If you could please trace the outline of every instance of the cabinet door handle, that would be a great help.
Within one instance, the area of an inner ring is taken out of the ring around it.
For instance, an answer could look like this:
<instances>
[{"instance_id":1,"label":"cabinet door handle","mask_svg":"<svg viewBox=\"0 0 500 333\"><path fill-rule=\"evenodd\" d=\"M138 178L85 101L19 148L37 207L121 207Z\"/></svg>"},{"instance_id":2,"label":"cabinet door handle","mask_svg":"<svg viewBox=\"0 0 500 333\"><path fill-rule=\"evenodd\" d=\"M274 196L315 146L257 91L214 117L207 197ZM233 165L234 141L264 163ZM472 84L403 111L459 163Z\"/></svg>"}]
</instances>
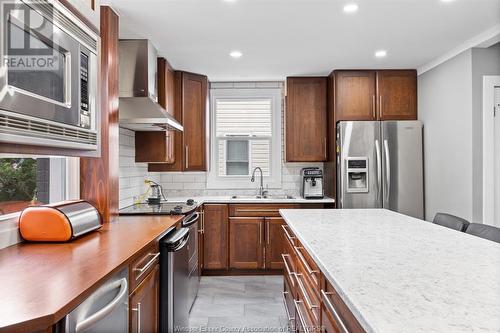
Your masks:
<instances>
[{"instance_id":1,"label":"cabinet door handle","mask_svg":"<svg viewBox=\"0 0 500 333\"><path fill-rule=\"evenodd\" d=\"M266 239L268 246L270 243L270 237L271 239L270 232L270 222L268 221L266 221Z\"/></svg>"},{"instance_id":2,"label":"cabinet door handle","mask_svg":"<svg viewBox=\"0 0 500 333\"><path fill-rule=\"evenodd\" d=\"M382 119L383 115L383 97L381 94L379 97L379 110L380 116Z\"/></svg>"},{"instance_id":3,"label":"cabinet door handle","mask_svg":"<svg viewBox=\"0 0 500 333\"><path fill-rule=\"evenodd\" d=\"M137 333L140 333L141 331L141 304L139 301L136 308L132 308L132 312L133 311L137 312Z\"/></svg>"},{"instance_id":4,"label":"cabinet door handle","mask_svg":"<svg viewBox=\"0 0 500 333\"><path fill-rule=\"evenodd\" d=\"M189 167L189 147L187 144L185 147L185 159L186 169L190 168Z\"/></svg>"},{"instance_id":5,"label":"cabinet door handle","mask_svg":"<svg viewBox=\"0 0 500 333\"><path fill-rule=\"evenodd\" d=\"M376 99L375 95L372 95L372 109L373 119L376 119Z\"/></svg>"},{"instance_id":6,"label":"cabinet door handle","mask_svg":"<svg viewBox=\"0 0 500 333\"><path fill-rule=\"evenodd\" d=\"M262 222L259 222L259 244L262 244Z\"/></svg>"},{"instance_id":7,"label":"cabinet door handle","mask_svg":"<svg viewBox=\"0 0 500 333\"><path fill-rule=\"evenodd\" d=\"M203 223L203 217L204 219L203 212L201 211L199 212L200 220L198 233L201 234L203 234L204 230L202 229L204 228Z\"/></svg>"},{"instance_id":8,"label":"cabinet door handle","mask_svg":"<svg viewBox=\"0 0 500 333\"><path fill-rule=\"evenodd\" d=\"M325 292L322 288L321 292L321 296L322 294L323 301L327 309L333 316L341 333L347 333L349 332L345 326L345 325L342 320L335 308L331 302L328 296L334 294L331 292Z\"/></svg>"},{"instance_id":9,"label":"cabinet door handle","mask_svg":"<svg viewBox=\"0 0 500 333\"><path fill-rule=\"evenodd\" d=\"M326 161L327 158L327 139L325 136L324 141L324 157Z\"/></svg>"}]
</instances>

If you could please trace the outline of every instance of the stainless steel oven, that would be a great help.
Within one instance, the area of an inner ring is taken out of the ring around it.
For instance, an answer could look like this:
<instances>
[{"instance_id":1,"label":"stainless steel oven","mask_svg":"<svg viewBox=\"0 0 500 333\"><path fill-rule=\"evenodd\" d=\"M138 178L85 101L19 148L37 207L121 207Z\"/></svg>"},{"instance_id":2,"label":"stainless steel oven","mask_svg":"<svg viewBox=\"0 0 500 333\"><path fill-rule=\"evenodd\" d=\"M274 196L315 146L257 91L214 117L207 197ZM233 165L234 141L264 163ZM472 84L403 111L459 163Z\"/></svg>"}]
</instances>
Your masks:
<instances>
[{"instance_id":1,"label":"stainless steel oven","mask_svg":"<svg viewBox=\"0 0 500 333\"><path fill-rule=\"evenodd\" d=\"M98 115L97 84L99 37L95 32L85 25L65 7L56 1L0 0L1 11L0 76L0 141L79 149L96 150L98 142Z\"/></svg>"}]
</instances>

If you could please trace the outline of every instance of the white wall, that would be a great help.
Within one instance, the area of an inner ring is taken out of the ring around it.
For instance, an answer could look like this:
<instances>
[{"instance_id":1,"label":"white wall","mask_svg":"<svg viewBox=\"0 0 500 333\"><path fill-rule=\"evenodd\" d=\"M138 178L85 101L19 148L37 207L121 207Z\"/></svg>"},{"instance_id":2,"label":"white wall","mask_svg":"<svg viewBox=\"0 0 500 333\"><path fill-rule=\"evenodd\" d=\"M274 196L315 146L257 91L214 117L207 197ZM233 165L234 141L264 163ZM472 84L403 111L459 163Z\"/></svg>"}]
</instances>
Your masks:
<instances>
[{"instance_id":1,"label":"white wall","mask_svg":"<svg viewBox=\"0 0 500 333\"><path fill-rule=\"evenodd\" d=\"M419 76L418 83L419 118L424 124L424 159L426 220L432 220L436 212L447 212L470 220L472 216L472 130L471 116L472 98L471 84L472 80L471 61L471 50L468 50L435 68Z\"/></svg>"},{"instance_id":2,"label":"white wall","mask_svg":"<svg viewBox=\"0 0 500 333\"><path fill-rule=\"evenodd\" d=\"M485 49L470 49L425 73L421 74L418 79L419 118L424 124L424 155L426 220L432 220L436 212L445 212L459 216L473 222L482 223L482 80L483 75L500 75L500 49L499 45Z\"/></svg>"},{"instance_id":3,"label":"white wall","mask_svg":"<svg viewBox=\"0 0 500 333\"><path fill-rule=\"evenodd\" d=\"M483 132L482 128L483 122L483 75L500 75L500 43L490 48L476 48L472 49L472 115L473 137L473 221L483 221L483 136ZM493 221L484 221L484 223L493 223Z\"/></svg>"}]
</instances>

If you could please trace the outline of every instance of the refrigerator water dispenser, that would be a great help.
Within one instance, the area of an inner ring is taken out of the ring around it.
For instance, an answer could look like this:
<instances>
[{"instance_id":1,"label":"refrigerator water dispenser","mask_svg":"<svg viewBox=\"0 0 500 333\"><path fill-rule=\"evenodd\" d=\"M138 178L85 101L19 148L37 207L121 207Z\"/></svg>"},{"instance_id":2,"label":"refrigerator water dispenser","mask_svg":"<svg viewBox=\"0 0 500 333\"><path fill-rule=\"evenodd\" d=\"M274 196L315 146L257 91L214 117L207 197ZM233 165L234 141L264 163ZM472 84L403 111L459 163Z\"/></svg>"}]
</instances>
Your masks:
<instances>
[{"instance_id":1,"label":"refrigerator water dispenser","mask_svg":"<svg viewBox=\"0 0 500 333\"><path fill-rule=\"evenodd\" d=\"M346 170L347 174L347 192L352 193L366 193L369 191L368 186L369 182L368 175L368 157L350 157L346 159L347 166Z\"/></svg>"}]
</instances>

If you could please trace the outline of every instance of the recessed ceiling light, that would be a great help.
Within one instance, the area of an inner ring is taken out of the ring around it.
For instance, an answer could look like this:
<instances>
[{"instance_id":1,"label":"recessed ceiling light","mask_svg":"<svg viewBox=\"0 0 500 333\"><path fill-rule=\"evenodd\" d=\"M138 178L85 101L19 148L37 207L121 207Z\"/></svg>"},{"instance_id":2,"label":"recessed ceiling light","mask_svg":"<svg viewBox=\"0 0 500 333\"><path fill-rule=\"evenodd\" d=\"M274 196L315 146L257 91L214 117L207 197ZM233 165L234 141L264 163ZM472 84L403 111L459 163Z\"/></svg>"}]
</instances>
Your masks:
<instances>
[{"instance_id":1,"label":"recessed ceiling light","mask_svg":"<svg viewBox=\"0 0 500 333\"><path fill-rule=\"evenodd\" d=\"M238 1L236 0L224 0L224 2L232 3Z\"/></svg>"},{"instance_id":2,"label":"recessed ceiling light","mask_svg":"<svg viewBox=\"0 0 500 333\"><path fill-rule=\"evenodd\" d=\"M448 3L454 2L456 0L441 0L441 2Z\"/></svg>"},{"instance_id":3,"label":"recessed ceiling light","mask_svg":"<svg viewBox=\"0 0 500 333\"><path fill-rule=\"evenodd\" d=\"M359 7L356 3L349 3L351 4L346 4L343 8L344 12L347 13L354 13L358 11Z\"/></svg>"},{"instance_id":4,"label":"recessed ceiling light","mask_svg":"<svg viewBox=\"0 0 500 333\"><path fill-rule=\"evenodd\" d=\"M375 57L379 58L383 58L387 56L387 51L385 50L379 50L375 52Z\"/></svg>"},{"instance_id":5,"label":"recessed ceiling light","mask_svg":"<svg viewBox=\"0 0 500 333\"><path fill-rule=\"evenodd\" d=\"M230 52L230 54L229 55L234 58L239 58L243 56L241 55L243 55L241 51L233 50L235 51Z\"/></svg>"}]
</instances>

